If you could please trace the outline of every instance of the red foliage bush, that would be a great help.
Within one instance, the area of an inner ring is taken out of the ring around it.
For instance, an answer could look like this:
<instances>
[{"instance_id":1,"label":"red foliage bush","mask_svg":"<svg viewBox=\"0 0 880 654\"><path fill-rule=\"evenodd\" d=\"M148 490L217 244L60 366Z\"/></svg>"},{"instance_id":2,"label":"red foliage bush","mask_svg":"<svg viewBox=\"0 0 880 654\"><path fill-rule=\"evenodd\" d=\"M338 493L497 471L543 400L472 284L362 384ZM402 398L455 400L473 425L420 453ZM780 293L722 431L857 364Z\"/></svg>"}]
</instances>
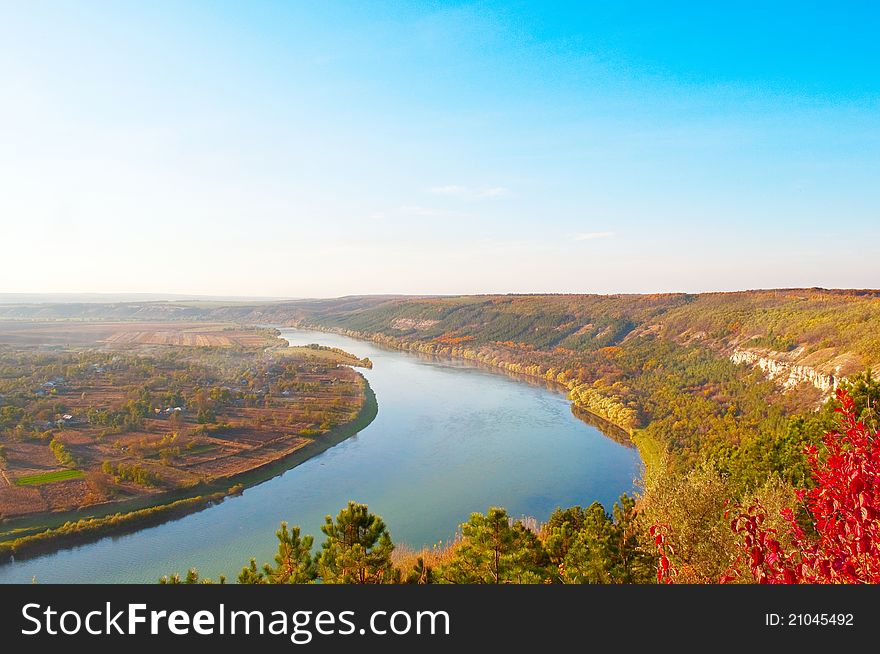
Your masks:
<instances>
[{"instance_id":1,"label":"red foliage bush","mask_svg":"<svg viewBox=\"0 0 880 654\"><path fill-rule=\"evenodd\" d=\"M668 540L669 528L665 525L653 525L649 530L650 535L653 539L659 554L657 576L658 583L664 584L673 584L678 571L672 566L668 555L674 554L674 549Z\"/></svg>"},{"instance_id":2,"label":"red foliage bush","mask_svg":"<svg viewBox=\"0 0 880 654\"><path fill-rule=\"evenodd\" d=\"M757 500L747 508L739 507L734 516L728 513L733 531L739 536L740 551L738 562L760 583L880 583L880 432L871 432L857 417L853 400L845 391L838 390L841 430L827 433L824 438L825 452L821 454L813 445L805 450L816 486L810 490L798 492L798 498L811 517L815 533L808 534L799 525L791 508L781 513L788 523L793 547L787 551L782 546L775 529L764 526L766 512ZM665 527L657 525L650 530L661 557L658 572L658 582L674 583L675 571L669 563L670 548ZM733 568L719 580L723 584L741 575L739 568Z\"/></svg>"}]
</instances>

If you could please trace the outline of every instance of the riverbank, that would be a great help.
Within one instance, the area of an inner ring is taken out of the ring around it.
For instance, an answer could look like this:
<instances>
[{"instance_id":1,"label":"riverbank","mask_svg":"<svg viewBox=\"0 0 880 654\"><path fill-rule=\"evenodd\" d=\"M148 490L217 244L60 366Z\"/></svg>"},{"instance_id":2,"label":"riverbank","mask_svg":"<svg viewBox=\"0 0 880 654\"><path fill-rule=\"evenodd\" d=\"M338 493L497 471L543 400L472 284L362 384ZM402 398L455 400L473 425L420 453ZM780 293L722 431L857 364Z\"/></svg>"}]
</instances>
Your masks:
<instances>
[{"instance_id":1,"label":"riverbank","mask_svg":"<svg viewBox=\"0 0 880 654\"><path fill-rule=\"evenodd\" d=\"M366 378L359 374L364 381L364 403L355 419L334 429L285 456L232 476L218 478L184 491L174 491L162 495L158 504L156 495L103 506L96 511L93 507L51 516L36 523L36 517L9 521L5 530L5 540L0 541L0 565L10 562L13 556L19 559L27 558L94 541L112 535L121 535L181 518L221 502L229 496L241 494L245 490L282 474L360 432L372 422L378 413L377 399Z\"/></svg>"},{"instance_id":2,"label":"riverbank","mask_svg":"<svg viewBox=\"0 0 880 654\"><path fill-rule=\"evenodd\" d=\"M438 348L436 344L419 341L402 342L385 335L353 330L328 328L321 325L302 321L296 321L286 326L298 329L302 329L340 335L369 342L395 350L407 352L414 352L431 356L480 364L494 370L499 370L511 375L551 384L568 392L573 413L583 420L589 415L593 421L585 420L598 428L603 434L619 443L626 441L628 446L633 447L638 451L647 476L658 467L663 456L663 446L641 430L615 422L612 418L598 414L573 400L572 392L578 384L567 384L554 380L549 380L543 375L532 372L526 367L501 360L483 359L476 353L459 348L444 346Z\"/></svg>"},{"instance_id":3,"label":"riverbank","mask_svg":"<svg viewBox=\"0 0 880 654\"><path fill-rule=\"evenodd\" d=\"M52 552L64 548L87 543L109 535L120 535L172 520L213 505L234 494L238 494L244 489L239 485L224 491L177 500L172 502L126 513L117 513L99 518L88 518L66 523L62 526L0 543L0 564L10 562L15 558L24 559Z\"/></svg>"}]
</instances>

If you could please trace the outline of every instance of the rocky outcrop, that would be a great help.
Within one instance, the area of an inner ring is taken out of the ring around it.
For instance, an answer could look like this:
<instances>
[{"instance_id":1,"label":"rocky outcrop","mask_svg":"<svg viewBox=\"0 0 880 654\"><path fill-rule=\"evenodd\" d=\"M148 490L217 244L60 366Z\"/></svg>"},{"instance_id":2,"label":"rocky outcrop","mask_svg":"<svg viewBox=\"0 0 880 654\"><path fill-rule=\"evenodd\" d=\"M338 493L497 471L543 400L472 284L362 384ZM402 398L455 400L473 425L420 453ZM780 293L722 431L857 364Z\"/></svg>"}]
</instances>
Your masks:
<instances>
[{"instance_id":1,"label":"rocky outcrop","mask_svg":"<svg viewBox=\"0 0 880 654\"><path fill-rule=\"evenodd\" d=\"M738 364L742 363L759 368L763 371L768 379L775 380L787 389L793 388L805 382L809 383L825 393L829 393L835 390L842 378L833 374L823 373L809 366L800 365L784 359L785 353L758 352L753 350L736 348L730 356L731 361Z\"/></svg>"},{"instance_id":2,"label":"rocky outcrop","mask_svg":"<svg viewBox=\"0 0 880 654\"><path fill-rule=\"evenodd\" d=\"M390 322L392 328L402 331L415 330L424 330L429 329L438 323L440 320L420 319L398 318Z\"/></svg>"}]
</instances>

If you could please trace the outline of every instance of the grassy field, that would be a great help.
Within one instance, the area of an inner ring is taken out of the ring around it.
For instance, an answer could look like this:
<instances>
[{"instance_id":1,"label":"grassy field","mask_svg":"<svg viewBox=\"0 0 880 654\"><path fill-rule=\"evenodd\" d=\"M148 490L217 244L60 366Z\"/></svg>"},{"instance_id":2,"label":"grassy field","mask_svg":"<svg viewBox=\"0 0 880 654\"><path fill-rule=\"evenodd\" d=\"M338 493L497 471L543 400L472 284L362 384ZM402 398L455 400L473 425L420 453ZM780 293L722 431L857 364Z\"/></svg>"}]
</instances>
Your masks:
<instances>
[{"instance_id":1,"label":"grassy field","mask_svg":"<svg viewBox=\"0 0 880 654\"><path fill-rule=\"evenodd\" d=\"M17 486L36 486L48 484L59 481L80 478L84 476L83 472L79 470L61 470L45 473L25 476L15 479L14 482Z\"/></svg>"},{"instance_id":2,"label":"grassy field","mask_svg":"<svg viewBox=\"0 0 880 654\"><path fill-rule=\"evenodd\" d=\"M91 346L120 347L155 346L226 347L270 347L284 344L272 331L253 327L241 327L233 323L221 322L151 322L52 320L48 321L0 320L0 343L15 346Z\"/></svg>"}]
</instances>

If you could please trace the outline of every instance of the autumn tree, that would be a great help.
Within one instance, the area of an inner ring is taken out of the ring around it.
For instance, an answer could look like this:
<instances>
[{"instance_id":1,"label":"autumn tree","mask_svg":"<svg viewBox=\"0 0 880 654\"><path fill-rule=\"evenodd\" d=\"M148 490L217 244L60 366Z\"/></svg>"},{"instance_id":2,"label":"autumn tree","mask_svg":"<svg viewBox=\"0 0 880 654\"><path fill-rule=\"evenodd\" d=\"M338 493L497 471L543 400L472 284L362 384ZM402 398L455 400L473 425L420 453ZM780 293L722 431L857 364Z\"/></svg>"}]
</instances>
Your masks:
<instances>
[{"instance_id":1,"label":"autumn tree","mask_svg":"<svg viewBox=\"0 0 880 654\"><path fill-rule=\"evenodd\" d=\"M677 569L681 583L714 583L733 563L736 538L724 517L730 498L738 496L734 484L708 463L683 474L670 474L662 465L648 477L643 498L646 525L662 526L665 548L659 555L667 558L670 566ZM659 534L651 534L653 540Z\"/></svg>"}]
</instances>

